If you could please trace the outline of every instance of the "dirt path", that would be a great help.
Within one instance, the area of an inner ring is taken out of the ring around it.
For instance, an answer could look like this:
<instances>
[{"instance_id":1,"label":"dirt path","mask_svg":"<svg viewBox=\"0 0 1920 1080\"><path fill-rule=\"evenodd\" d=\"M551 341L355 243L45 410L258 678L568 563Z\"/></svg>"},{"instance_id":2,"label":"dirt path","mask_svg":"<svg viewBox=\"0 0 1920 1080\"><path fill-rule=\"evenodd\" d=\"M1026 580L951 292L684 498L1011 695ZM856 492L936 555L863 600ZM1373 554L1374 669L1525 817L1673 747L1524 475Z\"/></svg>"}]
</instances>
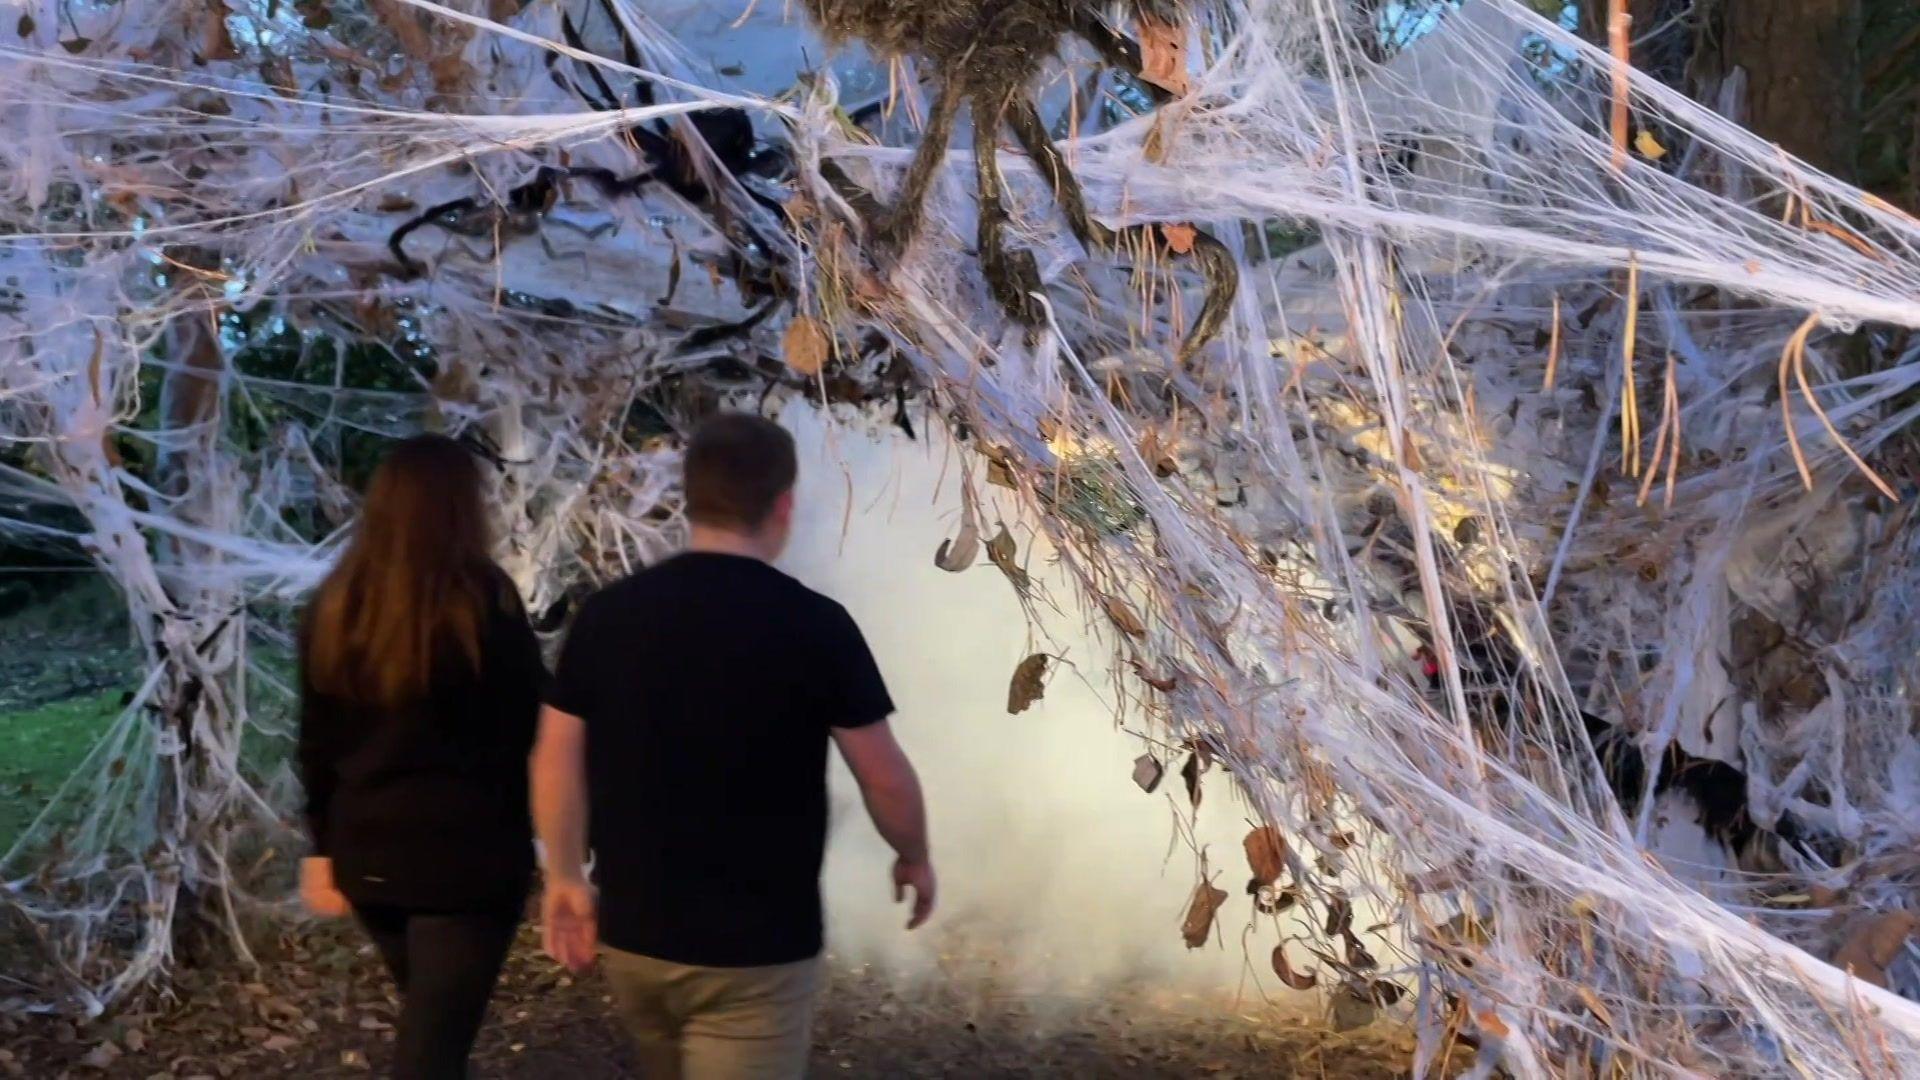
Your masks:
<instances>
[{"instance_id":1,"label":"dirt path","mask_svg":"<svg viewBox=\"0 0 1920 1080\"><path fill-rule=\"evenodd\" d=\"M955 977L924 981L904 993L874 975L837 967L815 1040L815 1077L1089 1078L1290 1077L1386 1078L1405 1075L1409 1049L1389 1033L1330 1034L1302 1024L1186 1014L1170 1009L1145 989L1117 992L1102 1001L1045 1001L996 992L985 980ZM235 968L183 970L172 1002L147 1002L101 1023L79 1027L61 1020L0 1021L0 1076L133 1079L378 1076L390 1043L394 1011L386 980L368 949L345 927L324 927L286 933L260 971L248 976ZM634 1076L597 979L571 980L538 955L532 934L524 930L504 977L477 1054L476 1077L581 1080Z\"/></svg>"}]
</instances>

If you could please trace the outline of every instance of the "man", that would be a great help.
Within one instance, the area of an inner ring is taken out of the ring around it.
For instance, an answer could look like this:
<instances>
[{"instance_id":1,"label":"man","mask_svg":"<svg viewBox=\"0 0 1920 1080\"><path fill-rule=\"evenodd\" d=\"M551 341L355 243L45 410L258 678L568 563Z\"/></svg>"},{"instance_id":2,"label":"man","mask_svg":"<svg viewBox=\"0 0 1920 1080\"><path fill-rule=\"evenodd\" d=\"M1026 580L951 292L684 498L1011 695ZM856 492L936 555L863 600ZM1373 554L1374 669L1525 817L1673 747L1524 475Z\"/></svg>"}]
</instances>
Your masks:
<instances>
[{"instance_id":1,"label":"man","mask_svg":"<svg viewBox=\"0 0 1920 1080\"><path fill-rule=\"evenodd\" d=\"M771 567L790 534L797 467L793 440L782 428L757 417L729 413L707 421L691 437L683 466L690 549L592 596L575 618L543 713L532 765L533 813L546 858L545 933L548 952L576 971L592 964L596 935L618 1009L637 1046L643 1077L697 1080L799 1077L805 1070L814 1000L821 984L822 916L819 881L827 825L826 752L831 737L852 771L874 823L898 856L893 871L897 901L913 891L911 930L927 920L936 900L920 783L886 723L894 706L861 633L844 609ZM582 869L591 839L598 895Z\"/></svg>"}]
</instances>

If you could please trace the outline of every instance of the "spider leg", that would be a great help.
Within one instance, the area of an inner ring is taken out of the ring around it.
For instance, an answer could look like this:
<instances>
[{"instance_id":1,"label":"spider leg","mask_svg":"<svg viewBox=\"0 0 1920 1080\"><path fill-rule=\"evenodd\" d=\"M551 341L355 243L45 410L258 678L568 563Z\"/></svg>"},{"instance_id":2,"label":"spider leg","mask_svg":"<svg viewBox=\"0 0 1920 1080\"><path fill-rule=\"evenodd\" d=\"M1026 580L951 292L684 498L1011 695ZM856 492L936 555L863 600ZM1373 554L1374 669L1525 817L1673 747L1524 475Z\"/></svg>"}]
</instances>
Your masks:
<instances>
[{"instance_id":1,"label":"spider leg","mask_svg":"<svg viewBox=\"0 0 1920 1080\"><path fill-rule=\"evenodd\" d=\"M1157 105L1173 101L1173 95L1141 77L1144 61L1140 46L1133 39L1111 27L1090 5L1075 4L1072 16L1073 32L1093 46L1108 66L1134 77Z\"/></svg>"},{"instance_id":2,"label":"spider leg","mask_svg":"<svg viewBox=\"0 0 1920 1080\"><path fill-rule=\"evenodd\" d=\"M1076 237L1091 250L1110 252L1121 234L1092 219L1083 190L1048 133L1038 111L1027 98L1018 95L1008 106L1008 119L1013 132L1050 186ZM1238 286L1238 266L1230 251L1212 235L1196 228L1191 256L1197 261L1207 288L1201 310L1177 354L1183 364L1219 334L1229 317ZM1154 242L1151 226L1136 226L1123 231L1144 241L1142 248L1150 250Z\"/></svg>"},{"instance_id":3,"label":"spider leg","mask_svg":"<svg viewBox=\"0 0 1920 1080\"><path fill-rule=\"evenodd\" d=\"M1117 238L1115 232L1093 219L1087 207L1083 190L1048 133L1037 109L1025 95L1016 95L1007 107L1007 120L1015 136L1050 187L1075 236L1089 249L1099 251L1111 250Z\"/></svg>"},{"instance_id":4,"label":"spider leg","mask_svg":"<svg viewBox=\"0 0 1920 1080\"><path fill-rule=\"evenodd\" d=\"M1031 329L1044 324L1045 314L1037 295L1043 290L1037 263L1031 251L1007 247L1006 228L1011 218L1003 199L1004 182L998 166L996 137L1005 113L1005 106L995 109L976 97L973 102L975 163L978 211L978 258L991 294L1014 322Z\"/></svg>"},{"instance_id":5,"label":"spider leg","mask_svg":"<svg viewBox=\"0 0 1920 1080\"><path fill-rule=\"evenodd\" d=\"M926 199L945 159L962 96L948 85L943 84L935 97L926 129L910 163L899 198L893 208L885 213L874 225L873 240L886 255L899 255L917 235L923 223Z\"/></svg>"}]
</instances>

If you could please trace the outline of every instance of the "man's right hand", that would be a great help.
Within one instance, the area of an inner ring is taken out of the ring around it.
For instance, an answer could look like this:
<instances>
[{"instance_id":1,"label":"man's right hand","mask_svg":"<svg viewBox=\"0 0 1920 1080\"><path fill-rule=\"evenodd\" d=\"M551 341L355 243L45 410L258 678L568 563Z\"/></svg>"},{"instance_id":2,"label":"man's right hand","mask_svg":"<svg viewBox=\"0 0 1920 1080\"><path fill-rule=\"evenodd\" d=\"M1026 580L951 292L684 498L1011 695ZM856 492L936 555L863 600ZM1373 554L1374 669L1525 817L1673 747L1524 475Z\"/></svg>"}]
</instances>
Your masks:
<instances>
[{"instance_id":1,"label":"man's right hand","mask_svg":"<svg viewBox=\"0 0 1920 1080\"><path fill-rule=\"evenodd\" d=\"M937 888L935 874L930 860L911 861L900 859L895 862L893 870L896 903L905 901L907 889L913 890L912 914L906 929L911 931L923 925L934 912Z\"/></svg>"},{"instance_id":2,"label":"man's right hand","mask_svg":"<svg viewBox=\"0 0 1920 1080\"><path fill-rule=\"evenodd\" d=\"M543 944L546 952L562 965L577 973L587 970L594 962L597 943L597 895L593 887L582 879L550 879L546 884L542 900Z\"/></svg>"}]
</instances>

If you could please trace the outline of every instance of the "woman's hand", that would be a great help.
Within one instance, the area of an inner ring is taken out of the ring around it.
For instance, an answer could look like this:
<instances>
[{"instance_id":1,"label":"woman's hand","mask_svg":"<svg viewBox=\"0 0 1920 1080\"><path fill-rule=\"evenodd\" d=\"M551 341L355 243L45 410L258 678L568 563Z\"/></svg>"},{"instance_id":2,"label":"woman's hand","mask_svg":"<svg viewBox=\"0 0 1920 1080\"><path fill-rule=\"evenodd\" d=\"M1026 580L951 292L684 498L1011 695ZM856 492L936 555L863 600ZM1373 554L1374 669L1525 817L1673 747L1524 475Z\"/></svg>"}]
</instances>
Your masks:
<instances>
[{"instance_id":1,"label":"woman's hand","mask_svg":"<svg viewBox=\"0 0 1920 1080\"><path fill-rule=\"evenodd\" d=\"M351 904L335 886L331 858L309 857L301 862L299 889L301 900L308 911L317 917L328 918L344 917L351 913Z\"/></svg>"},{"instance_id":2,"label":"woman's hand","mask_svg":"<svg viewBox=\"0 0 1920 1080\"><path fill-rule=\"evenodd\" d=\"M584 878L552 876L546 882L542 903L543 944L549 955L573 972L582 972L593 966L597 941L597 892Z\"/></svg>"}]
</instances>

